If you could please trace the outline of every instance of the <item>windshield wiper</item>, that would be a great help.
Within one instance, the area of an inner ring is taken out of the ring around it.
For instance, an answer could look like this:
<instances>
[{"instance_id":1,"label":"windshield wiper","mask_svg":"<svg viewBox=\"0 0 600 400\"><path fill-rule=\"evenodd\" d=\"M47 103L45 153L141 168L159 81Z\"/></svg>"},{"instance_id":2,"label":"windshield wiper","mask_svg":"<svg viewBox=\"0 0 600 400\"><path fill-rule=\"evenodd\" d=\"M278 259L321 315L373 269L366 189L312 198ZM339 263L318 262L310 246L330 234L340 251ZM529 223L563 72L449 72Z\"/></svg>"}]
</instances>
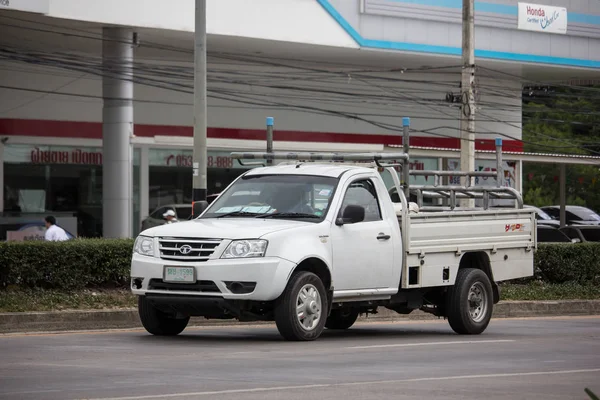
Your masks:
<instances>
[{"instance_id":1,"label":"windshield wiper","mask_svg":"<svg viewBox=\"0 0 600 400\"><path fill-rule=\"evenodd\" d=\"M319 219L322 217L312 214L305 213L285 212L277 212L275 213L265 214L259 215L255 218L279 218L277 217L286 218L314 218Z\"/></svg>"},{"instance_id":2,"label":"windshield wiper","mask_svg":"<svg viewBox=\"0 0 600 400\"><path fill-rule=\"evenodd\" d=\"M234 211L232 212L227 213L214 217L217 218L222 218L232 216L256 216L261 215L260 213L241 211Z\"/></svg>"}]
</instances>

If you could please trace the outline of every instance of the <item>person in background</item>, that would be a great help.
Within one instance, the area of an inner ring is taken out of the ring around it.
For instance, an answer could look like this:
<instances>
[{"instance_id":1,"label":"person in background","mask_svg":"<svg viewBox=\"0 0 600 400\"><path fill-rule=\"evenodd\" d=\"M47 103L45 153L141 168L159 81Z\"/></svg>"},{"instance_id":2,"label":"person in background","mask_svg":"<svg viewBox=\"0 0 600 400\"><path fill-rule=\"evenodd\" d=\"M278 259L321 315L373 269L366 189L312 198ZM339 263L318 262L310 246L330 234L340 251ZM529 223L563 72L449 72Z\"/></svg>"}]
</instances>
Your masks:
<instances>
[{"instance_id":1,"label":"person in background","mask_svg":"<svg viewBox=\"0 0 600 400\"><path fill-rule=\"evenodd\" d=\"M45 241L65 241L69 239L64 229L56 225L56 220L54 216L47 216L45 219L46 232L45 233Z\"/></svg>"},{"instance_id":2,"label":"person in background","mask_svg":"<svg viewBox=\"0 0 600 400\"><path fill-rule=\"evenodd\" d=\"M166 220L166 224L170 224L178 221L175 214L174 210L170 209L168 211L163 214L163 216Z\"/></svg>"}]
</instances>

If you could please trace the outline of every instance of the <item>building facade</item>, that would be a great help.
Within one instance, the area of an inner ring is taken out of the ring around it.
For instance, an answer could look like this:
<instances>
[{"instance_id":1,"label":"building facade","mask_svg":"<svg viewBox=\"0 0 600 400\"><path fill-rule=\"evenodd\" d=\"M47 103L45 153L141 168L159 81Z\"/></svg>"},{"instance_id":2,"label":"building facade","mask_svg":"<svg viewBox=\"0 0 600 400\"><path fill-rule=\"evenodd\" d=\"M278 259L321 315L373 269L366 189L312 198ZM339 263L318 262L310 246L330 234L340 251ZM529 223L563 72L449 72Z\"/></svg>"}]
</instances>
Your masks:
<instances>
[{"instance_id":1,"label":"building facade","mask_svg":"<svg viewBox=\"0 0 600 400\"><path fill-rule=\"evenodd\" d=\"M0 7L0 140L0 211L3 217L3 240L20 225L53 214L74 236L134 237L153 210L168 204L190 204L192 175L194 0L169 4L155 0L108 1L102 2L66 0L14 0ZM289 151L394 151L401 142L401 117L411 117L412 169L456 168L457 153L438 149L459 149L460 85L461 1L404 0L255 0L211 0L207 1L208 78L208 193L218 193L247 168L229 157L231 151L265 149L265 116L275 117L275 149ZM598 79L600 75L600 9L596 1L548 1L549 5L518 4L510 0L476 3L476 149L493 150L495 137L503 137L507 183L520 189L522 134L521 91L530 82L560 82L572 79ZM476 169L494 168L494 163L479 154Z\"/></svg>"}]
</instances>

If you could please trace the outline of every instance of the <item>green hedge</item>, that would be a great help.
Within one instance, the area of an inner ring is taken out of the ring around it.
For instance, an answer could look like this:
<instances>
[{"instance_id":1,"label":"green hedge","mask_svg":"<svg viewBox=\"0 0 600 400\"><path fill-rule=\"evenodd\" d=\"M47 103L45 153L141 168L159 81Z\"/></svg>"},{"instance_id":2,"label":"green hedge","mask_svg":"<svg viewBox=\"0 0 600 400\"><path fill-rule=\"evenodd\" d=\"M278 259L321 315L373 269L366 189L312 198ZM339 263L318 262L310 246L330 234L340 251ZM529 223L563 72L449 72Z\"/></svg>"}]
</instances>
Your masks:
<instances>
[{"instance_id":1,"label":"green hedge","mask_svg":"<svg viewBox=\"0 0 600 400\"><path fill-rule=\"evenodd\" d=\"M130 239L77 239L63 242L30 241L26 242L0 242L0 288L5 288L10 286L47 288L58 289L77 289L85 287L128 287L131 258L134 240Z\"/></svg>"},{"instance_id":2,"label":"green hedge","mask_svg":"<svg viewBox=\"0 0 600 400\"><path fill-rule=\"evenodd\" d=\"M128 288L128 284L133 243L133 239L77 239L65 242L0 242L0 289L11 286L68 290L89 287L115 287ZM536 276L547 283L557 283L600 284L600 243L584 243L576 244L562 243L552 244L542 243L535 255ZM519 281L529 281L533 279L525 279Z\"/></svg>"},{"instance_id":3,"label":"green hedge","mask_svg":"<svg viewBox=\"0 0 600 400\"><path fill-rule=\"evenodd\" d=\"M538 244L538 249L534 257L537 275L544 281L550 283L563 283L570 282L582 284L600 284L600 243L596 242L577 243L576 244L566 243L542 243Z\"/></svg>"}]
</instances>

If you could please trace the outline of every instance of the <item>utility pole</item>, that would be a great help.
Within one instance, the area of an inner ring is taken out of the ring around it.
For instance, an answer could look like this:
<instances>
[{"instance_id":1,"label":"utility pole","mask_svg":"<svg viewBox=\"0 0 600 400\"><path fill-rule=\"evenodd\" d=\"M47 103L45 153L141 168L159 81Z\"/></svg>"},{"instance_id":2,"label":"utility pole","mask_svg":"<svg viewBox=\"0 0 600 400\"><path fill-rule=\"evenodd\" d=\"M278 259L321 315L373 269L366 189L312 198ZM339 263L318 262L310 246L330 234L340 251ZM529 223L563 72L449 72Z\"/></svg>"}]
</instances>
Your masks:
<instances>
[{"instance_id":1,"label":"utility pole","mask_svg":"<svg viewBox=\"0 0 600 400\"><path fill-rule=\"evenodd\" d=\"M405 154L409 154L410 124L410 117L403 117L402 122L403 120L403 150ZM409 187L410 171L410 163L406 162L403 166L404 193L407 200L410 202L410 191Z\"/></svg>"},{"instance_id":2,"label":"utility pole","mask_svg":"<svg viewBox=\"0 0 600 400\"><path fill-rule=\"evenodd\" d=\"M195 37L194 56L195 60L194 71L194 122L193 145L193 183L192 202L205 201L207 196L207 94L207 73L206 50L206 0L195 0Z\"/></svg>"},{"instance_id":3,"label":"utility pole","mask_svg":"<svg viewBox=\"0 0 600 400\"><path fill-rule=\"evenodd\" d=\"M461 117L460 121L461 141L461 150L460 154L461 166L461 171L474 171L475 167L474 157L475 153L475 102L473 88L475 76L474 37L474 0L463 0L462 25L462 59L461 94ZM474 199L461 199L461 207L474 207ZM467 185L466 177L461 177L461 185Z\"/></svg>"},{"instance_id":4,"label":"utility pole","mask_svg":"<svg viewBox=\"0 0 600 400\"><path fill-rule=\"evenodd\" d=\"M267 117L266 119L267 131L267 144L266 149L267 153L272 153L273 151L273 132L274 118L272 117ZM273 160L271 159L267 159L266 163L270 166L271 165L273 164Z\"/></svg>"}]
</instances>

